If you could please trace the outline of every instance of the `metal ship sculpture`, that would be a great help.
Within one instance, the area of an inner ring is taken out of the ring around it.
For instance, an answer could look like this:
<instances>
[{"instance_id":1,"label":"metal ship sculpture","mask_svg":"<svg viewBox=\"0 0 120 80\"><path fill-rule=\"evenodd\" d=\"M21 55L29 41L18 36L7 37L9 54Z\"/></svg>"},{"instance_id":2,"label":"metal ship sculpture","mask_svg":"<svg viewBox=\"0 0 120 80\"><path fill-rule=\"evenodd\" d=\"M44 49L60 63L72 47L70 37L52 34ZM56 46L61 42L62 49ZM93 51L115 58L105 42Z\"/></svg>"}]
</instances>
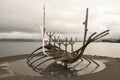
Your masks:
<instances>
[{"instance_id":1,"label":"metal ship sculpture","mask_svg":"<svg viewBox=\"0 0 120 80\"><path fill-rule=\"evenodd\" d=\"M32 68L35 71L41 72L45 69L42 69L38 66L42 66L41 65L52 60L52 63L49 65L56 64L58 62L60 62L60 65L64 66L62 67L66 69L71 69L70 65L78 61L79 60L81 60L82 63L85 59L89 64L94 63L98 68L100 65L95 60L91 58L86 56L87 57L82 56L84 55L84 52L88 45L93 42L109 34L109 30L106 30L102 32L97 34L97 32L95 32L89 36L87 40L86 39L88 28L87 30L88 16L88 7L86 10L86 19L84 23L83 23L85 26L84 34L83 45L78 49L74 51L74 45L76 41L73 40L73 37L69 39L67 37L64 39L60 39L60 36L55 36L55 33L53 32L48 32L46 31L45 22L45 5L43 9L44 11L43 22L43 26L38 28L42 29L41 30L42 38L42 46L33 51L27 58L27 62L28 66ZM71 52L68 51L68 46L72 47L71 48ZM48 38L50 39L46 39L46 36L50 37ZM64 46L64 49L60 47ZM77 63L76 66L78 65ZM87 66L89 66L88 64Z\"/></svg>"}]
</instances>

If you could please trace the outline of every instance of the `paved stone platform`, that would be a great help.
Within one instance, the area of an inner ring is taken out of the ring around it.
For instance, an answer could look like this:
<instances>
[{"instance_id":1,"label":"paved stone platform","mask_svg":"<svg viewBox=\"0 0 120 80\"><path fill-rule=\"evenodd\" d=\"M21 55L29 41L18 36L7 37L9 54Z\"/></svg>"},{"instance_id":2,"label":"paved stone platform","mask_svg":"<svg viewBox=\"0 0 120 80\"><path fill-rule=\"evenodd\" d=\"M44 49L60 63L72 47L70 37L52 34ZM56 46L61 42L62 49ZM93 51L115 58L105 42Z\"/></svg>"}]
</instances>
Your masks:
<instances>
[{"instance_id":1,"label":"paved stone platform","mask_svg":"<svg viewBox=\"0 0 120 80\"><path fill-rule=\"evenodd\" d=\"M93 63L88 63L88 60L87 62L84 58L82 62L80 59L76 62L70 65L69 64L70 69L66 69L63 67L61 62L57 62L56 64L52 64L52 62L55 60L51 60L46 62L39 66L40 70L37 71L37 72L33 70L32 69L32 68L27 65L26 60L27 59L20 59L22 60L18 60L11 63L10 66L9 66L12 71L18 73L25 75L35 76L39 76L43 77L41 76L50 77L56 77L56 76L60 77L64 77L77 76L88 74L90 74L98 72L104 69L105 68L105 64L102 62L105 62L101 60L97 60L93 59L101 66L97 66ZM45 60L41 60L36 63L34 65L39 63Z\"/></svg>"}]
</instances>

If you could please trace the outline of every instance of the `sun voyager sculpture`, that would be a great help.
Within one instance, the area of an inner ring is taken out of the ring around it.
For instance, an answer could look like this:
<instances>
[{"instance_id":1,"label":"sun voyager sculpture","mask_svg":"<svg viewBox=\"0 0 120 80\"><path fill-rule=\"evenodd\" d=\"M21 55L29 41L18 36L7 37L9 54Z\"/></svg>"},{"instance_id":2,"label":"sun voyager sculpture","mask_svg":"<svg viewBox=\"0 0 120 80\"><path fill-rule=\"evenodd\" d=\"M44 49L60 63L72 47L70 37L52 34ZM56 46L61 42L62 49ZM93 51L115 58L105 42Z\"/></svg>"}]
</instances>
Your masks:
<instances>
[{"instance_id":1,"label":"sun voyager sculpture","mask_svg":"<svg viewBox=\"0 0 120 80\"><path fill-rule=\"evenodd\" d=\"M88 62L89 64L84 65L87 66L82 69L84 69L89 66L90 66L91 63L96 65L95 68L95 69L101 65L95 61L95 60L91 58L86 56L86 57L83 55L85 50L89 44L109 34L109 30L106 30L98 34L96 33L98 32L95 32L89 36L87 40L86 39L87 34L88 30L87 28L88 18L88 7L86 10L86 19L84 23L83 23L85 26L84 34L83 45L78 49L74 51L74 44L78 41L73 40L73 37L69 39L67 37L64 39L60 39L60 36L55 36L54 34L56 33L52 32L48 32L46 31L45 22L45 5L43 9L44 11L43 22L43 26L41 27L39 27L41 31L42 37L42 46L33 51L27 58L27 62L28 66L32 68L33 70L38 72L42 74L45 70L44 66L45 67L47 65L59 64L60 65L55 67L63 66L62 67L63 69L68 70L75 70L75 66L76 68L80 63L84 61ZM71 48L71 52L69 51L68 50L68 44ZM46 39L46 36L50 37L48 38L50 39ZM80 61L79 63L75 63L79 60ZM64 46L64 49L60 47ZM75 64L74 67L71 65Z\"/></svg>"}]
</instances>

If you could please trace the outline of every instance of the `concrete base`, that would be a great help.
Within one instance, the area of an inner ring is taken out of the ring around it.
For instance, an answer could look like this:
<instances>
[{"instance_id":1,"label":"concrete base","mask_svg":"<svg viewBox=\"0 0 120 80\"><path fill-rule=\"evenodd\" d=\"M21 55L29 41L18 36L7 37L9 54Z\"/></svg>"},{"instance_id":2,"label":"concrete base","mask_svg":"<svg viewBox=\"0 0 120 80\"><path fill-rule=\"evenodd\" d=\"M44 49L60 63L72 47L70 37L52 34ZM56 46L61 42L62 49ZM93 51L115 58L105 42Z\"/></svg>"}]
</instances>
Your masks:
<instances>
[{"instance_id":1,"label":"concrete base","mask_svg":"<svg viewBox=\"0 0 120 80\"><path fill-rule=\"evenodd\" d=\"M83 61L79 60L76 62L70 65L69 66L70 69L66 69L63 67L61 62L58 62L54 64L51 63L55 60L51 60L46 62L39 66L39 69L41 70L37 70L37 72L33 70L32 69L32 68L27 65L26 60L27 59L20 59L22 60L18 60L16 61L11 63L10 65L10 69L15 72L18 73L26 75L35 76L39 76L43 77L41 76L50 77L58 77L56 76L60 77L64 77L77 76L82 75L89 74L101 71L102 70L105 68L105 64L103 62L105 61L99 60L94 60L101 66L96 66L96 64L87 62L86 60ZM40 63L42 60L39 61L39 62ZM36 65L38 63L37 61Z\"/></svg>"}]
</instances>

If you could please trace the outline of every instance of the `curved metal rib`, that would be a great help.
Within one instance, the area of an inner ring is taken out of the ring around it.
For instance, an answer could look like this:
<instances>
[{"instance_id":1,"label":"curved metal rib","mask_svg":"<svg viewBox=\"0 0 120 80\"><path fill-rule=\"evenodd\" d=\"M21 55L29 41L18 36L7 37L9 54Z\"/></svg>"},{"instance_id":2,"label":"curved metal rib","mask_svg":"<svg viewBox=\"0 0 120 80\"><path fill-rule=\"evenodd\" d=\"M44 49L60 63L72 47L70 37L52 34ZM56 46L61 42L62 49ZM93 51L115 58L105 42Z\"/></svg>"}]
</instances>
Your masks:
<instances>
[{"instance_id":1,"label":"curved metal rib","mask_svg":"<svg viewBox=\"0 0 120 80\"><path fill-rule=\"evenodd\" d=\"M88 57L86 57L98 66L100 66L97 62L92 59Z\"/></svg>"},{"instance_id":2,"label":"curved metal rib","mask_svg":"<svg viewBox=\"0 0 120 80\"><path fill-rule=\"evenodd\" d=\"M27 63L33 58L37 56L42 53L44 52L40 52L36 54L32 56L31 55L27 61Z\"/></svg>"},{"instance_id":3,"label":"curved metal rib","mask_svg":"<svg viewBox=\"0 0 120 80\"><path fill-rule=\"evenodd\" d=\"M34 63L41 59L45 58L46 56L47 55L43 56L35 60L28 65L30 66Z\"/></svg>"},{"instance_id":4,"label":"curved metal rib","mask_svg":"<svg viewBox=\"0 0 120 80\"><path fill-rule=\"evenodd\" d=\"M27 58L27 60L37 51L43 48L41 47L38 48L31 53Z\"/></svg>"},{"instance_id":5,"label":"curved metal rib","mask_svg":"<svg viewBox=\"0 0 120 80\"><path fill-rule=\"evenodd\" d=\"M34 71L38 66L39 66L47 61L54 59L55 58L50 58L40 63L33 68Z\"/></svg>"}]
</instances>

